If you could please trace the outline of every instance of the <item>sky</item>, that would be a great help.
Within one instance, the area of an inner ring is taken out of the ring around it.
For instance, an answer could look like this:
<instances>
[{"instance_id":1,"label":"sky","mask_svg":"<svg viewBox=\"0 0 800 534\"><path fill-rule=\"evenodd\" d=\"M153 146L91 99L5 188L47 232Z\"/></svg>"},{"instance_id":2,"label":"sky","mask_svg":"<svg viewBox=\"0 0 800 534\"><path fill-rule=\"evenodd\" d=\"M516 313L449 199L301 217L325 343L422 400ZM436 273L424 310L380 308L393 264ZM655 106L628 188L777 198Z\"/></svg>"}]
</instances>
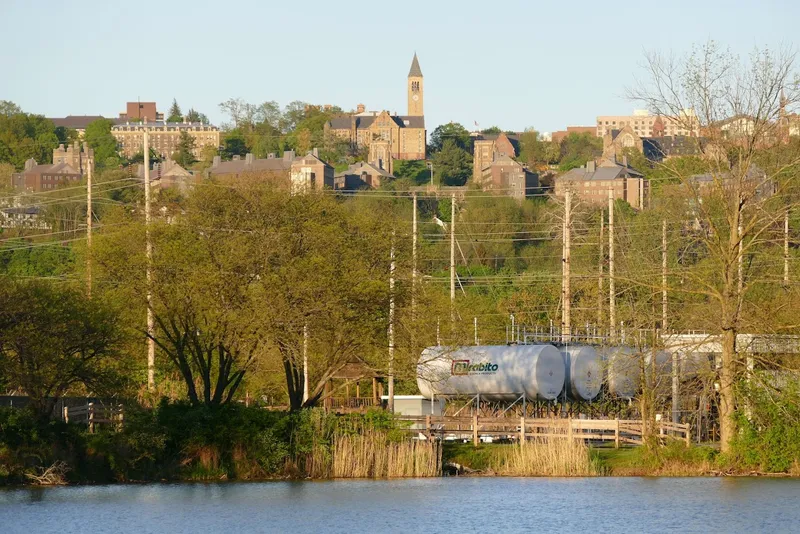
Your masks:
<instances>
[{"instance_id":1,"label":"sky","mask_svg":"<svg viewBox=\"0 0 800 534\"><path fill-rule=\"evenodd\" d=\"M156 101L160 111L166 111L175 97L184 110L193 107L218 124L226 119L218 104L234 96L255 104L273 100L283 105L295 100L318 104L333 104L349 110L364 102L368 109L406 113L406 79L413 55L417 52L424 77L426 127L429 133L438 125L455 120L472 130L496 125L507 131L533 127L542 132L564 129L568 125L594 125L597 115L627 114L642 105L626 100L625 89L643 76L642 65L646 50L681 55L711 39L744 56L757 47L795 47L800 6L797 0L724 1L706 0L659 2L539 1L405 0L401 2L314 0L277 3L271 0L216 1L178 0L111 2L107 0L0 0L0 100L11 100L28 112L54 117L92 115L116 117L128 101Z\"/></svg>"}]
</instances>

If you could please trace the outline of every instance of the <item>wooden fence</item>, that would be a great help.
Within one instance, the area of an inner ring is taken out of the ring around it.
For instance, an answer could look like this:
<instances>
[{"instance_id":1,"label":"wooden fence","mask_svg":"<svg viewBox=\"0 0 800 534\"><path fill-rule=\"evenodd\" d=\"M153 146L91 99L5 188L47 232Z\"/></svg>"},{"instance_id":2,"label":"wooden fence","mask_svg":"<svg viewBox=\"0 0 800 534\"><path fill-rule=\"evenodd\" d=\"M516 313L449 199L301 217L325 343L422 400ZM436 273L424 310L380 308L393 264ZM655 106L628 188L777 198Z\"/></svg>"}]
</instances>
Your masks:
<instances>
[{"instance_id":1,"label":"wooden fence","mask_svg":"<svg viewBox=\"0 0 800 534\"><path fill-rule=\"evenodd\" d=\"M477 446L481 436L487 436L520 440L543 438L562 438L601 441L612 441L617 448L622 444L642 445L643 439L643 420L597 419L547 419L480 417L476 416L418 416L398 415L399 420L411 422L410 430L424 433L429 436L438 436L442 438L471 439ZM682 440L689 446L691 438L691 425L659 421L654 423L654 432L662 440L671 439Z\"/></svg>"},{"instance_id":2,"label":"wooden fence","mask_svg":"<svg viewBox=\"0 0 800 534\"><path fill-rule=\"evenodd\" d=\"M106 424L112 425L118 429L123 426L124 418L124 410L122 404L112 404L106 405L91 402L83 406L69 407L65 406L63 409L63 418L65 422L74 422L87 424L91 433L95 432L95 425Z\"/></svg>"}]
</instances>

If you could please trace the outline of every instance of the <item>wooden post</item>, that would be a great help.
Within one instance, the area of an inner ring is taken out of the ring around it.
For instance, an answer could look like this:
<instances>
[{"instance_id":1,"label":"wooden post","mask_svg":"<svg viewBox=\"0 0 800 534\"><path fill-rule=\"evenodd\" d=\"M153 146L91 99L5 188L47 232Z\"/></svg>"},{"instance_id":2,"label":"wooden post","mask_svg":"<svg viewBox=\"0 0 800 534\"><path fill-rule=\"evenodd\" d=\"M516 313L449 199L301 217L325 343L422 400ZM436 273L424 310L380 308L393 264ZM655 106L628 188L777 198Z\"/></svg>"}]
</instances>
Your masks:
<instances>
[{"instance_id":1,"label":"wooden post","mask_svg":"<svg viewBox=\"0 0 800 534\"><path fill-rule=\"evenodd\" d=\"M63 409L63 419L67 424L69 421L69 408L66 406L64 406Z\"/></svg>"},{"instance_id":2,"label":"wooden post","mask_svg":"<svg viewBox=\"0 0 800 534\"><path fill-rule=\"evenodd\" d=\"M431 437L432 439L431 424L431 416L426 414L425 419L425 427L426 433L430 440Z\"/></svg>"},{"instance_id":3,"label":"wooden post","mask_svg":"<svg viewBox=\"0 0 800 534\"><path fill-rule=\"evenodd\" d=\"M691 427L688 423L684 425L685 437L685 442L687 447L691 447Z\"/></svg>"},{"instance_id":4,"label":"wooden post","mask_svg":"<svg viewBox=\"0 0 800 534\"><path fill-rule=\"evenodd\" d=\"M88 407L88 413L89 427L89 431L90 433L94 433L94 403L89 402Z\"/></svg>"},{"instance_id":5,"label":"wooden post","mask_svg":"<svg viewBox=\"0 0 800 534\"><path fill-rule=\"evenodd\" d=\"M615 418L615 447L617 450L620 446L620 423L618 418Z\"/></svg>"},{"instance_id":6,"label":"wooden post","mask_svg":"<svg viewBox=\"0 0 800 534\"><path fill-rule=\"evenodd\" d=\"M520 444L521 446L525 444L526 437L525 418L523 415L520 419Z\"/></svg>"},{"instance_id":7,"label":"wooden post","mask_svg":"<svg viewBox=\"0 0 800 534\"><path fill-rule=\"evenodd\" d=\"M473 445L477 447L479 445L478 426L478 418L477 411L473 416L472 426L473 434Z\"/></svg>"},{"instance_id":8,"label":"wooden post","mask_svg":"<svg viewBox=\"0 0 800 534\"><path fill-rule=\"evenodd\" d=\"M372 379L372 388L373 404L377 406L378 404L379 406L379 401L377 385L377 378L373 376Z\"/></svg>"}]
</instances>

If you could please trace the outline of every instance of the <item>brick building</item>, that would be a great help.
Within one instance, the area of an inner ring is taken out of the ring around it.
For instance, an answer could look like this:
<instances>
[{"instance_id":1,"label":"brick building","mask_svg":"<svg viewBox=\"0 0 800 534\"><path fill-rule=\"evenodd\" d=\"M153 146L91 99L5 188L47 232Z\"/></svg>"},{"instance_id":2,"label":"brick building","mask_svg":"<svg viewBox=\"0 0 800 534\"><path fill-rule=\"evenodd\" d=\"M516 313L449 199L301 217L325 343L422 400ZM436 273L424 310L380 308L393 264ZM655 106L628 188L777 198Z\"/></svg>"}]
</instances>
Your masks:
<instances>
[{"instance_id":1,"label":"brick building","mask_svg":"<svg viewBox=\"0 0 800 534\"><path fill-rule=\"evenodd\" d=\"M155 102L127 102L125 111L120 113L118 118L122 121L147 121L151 122L164 120L164 114L157 111L157 106Z\"/></svg>"},{"instance_id":2,"label":"brick building","mask_svg":"<svg viewBox=\"0 0 800 534\"><path fill-rule=\"evenodd\" d=\"M62 143L58 148L53 150L53 164L66 163L82 175L87 175L90 168L93 172L95 167L94 154L94 150L88 147L87 143L84 142L81 151L81 145L76 141L70 146L65 147Z\"/></svg>"},{"instance_id":3,"label":"brick building","mask_svg":"<svg viewBox=\"0 0 800 534\"><path fill-rule=\"evenodd\" d=\"M364 162L357 162L344 171L335 174L334 180L335 184L334 189L344 191L354 191L360 189L378 188L382 183L395 178L391 173L375 164Z\"/></svg>"},{"instance_id":4,"label":"brick building","mask_svg":"<svg viewBox=\"0 0 800 534\"><path fill-rule=\"evenodd\" d=\"M588 133L594 136L597 135L597 128L594 126L568 126L566 130L556 131L551 133L551 141L556 143L560 143L564 138L573 133L577 134L581 134Z\"/></svg>"},{"instance_id":5,"label":"brick building","mask_svg":"<svg viewBox=\"0 0 800 534\"><path fill-rule=\"evenodd\" d=\"M495 154L495 159L488 165L484 167L479 184L484 191L496 191L521 201L536 191L539 185L538 180L538 175L529 171L521 164L505 154Z\"/></svg>"},{"instance_id":6,"label":"brick building","mask_svg":"<svg viewBox=\"0 0 800 534\"><path fill-rule=\"evenodd\" d=\"M12 174L12 187L20 191L33 192L47 191L59 188L70 184L74 185L80 183L82 178L81 174L67 163L45 164L39 164L32 158L25 162L24 171Z\"/></svg>"},{"instance_id":7,"label":"brick building","mask_svg":"<svg viewBox=\"0 0 800 534\"><path fill-rule=\"evenodd\" d=\"M130 158L139 153L143 152L143 133L146 129L149 133L149 147L162 157L169 158L177 150L181 132L185 132L195 139L194 156L199 158L204 147L209 145L217 149L220 145L220 130L215 126L198 122L169 123L162 121L151 122L149 119L142 122L126 122L112 126L111 132L117 141L120 153L125 157Z\"/></svg>"},{"instance_id":8,"label":"brick building","mask_svg":"<svg viewBox=\"0 0 800 534\"><path fill-rule=\"evenodd\" d=\"M498 134L479 134L473 136L473 182L480 183L483 173L483 169L492 163L496 155L505 155L515 159L519 154L519 137L515 134L509 135L505 133Z\"/></svg>"},{"instance_id":9,"label":"brick building","mask_svg":"<svg viewBox=\"0 0 800 534\"><path fill-rule=\"evenodd\" d=\"M415 53L407 79L407 99L408 111L407 115L392 114L387 111L367 111L363 104L359 104L355 113L332 118L324 126L324 130L348 141L355 147L369 147L369 161L380 162L383 167L391 170L391 159L420 160L426 158L426 136L424 116L424 79Z\"/></svg>"}]
</instances>

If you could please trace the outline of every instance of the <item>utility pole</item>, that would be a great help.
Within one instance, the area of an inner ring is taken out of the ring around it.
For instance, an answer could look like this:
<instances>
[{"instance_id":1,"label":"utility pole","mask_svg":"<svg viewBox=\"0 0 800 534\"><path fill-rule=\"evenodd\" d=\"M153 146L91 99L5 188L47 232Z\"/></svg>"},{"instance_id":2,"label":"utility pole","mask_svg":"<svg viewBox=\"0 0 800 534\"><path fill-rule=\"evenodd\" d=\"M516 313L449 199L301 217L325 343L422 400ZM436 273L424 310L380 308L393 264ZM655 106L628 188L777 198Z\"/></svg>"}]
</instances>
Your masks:
<instances>
[{"instance_id":1,"label":"utility pole","mask_svg":"<svg viewBox=\"0 0 800 534\"><path fill-rule=\"evenodd\" d=\"M570 341L571 325L571 297L570 274L571 236L571 198L572 192L568 189L565 194L565 214L563 239L562 278L563 307L561 336L562 342L566 343Z\"/></svg>"},{"instance_id":2,"label":"utility pole","mask_svg":"<svg viewBox=\"0 0 800 534\"><path fill-rule=\"evenodd\" d=\"M388 348L389 355L388 372L388 409L390 413L394 413L394 350L395 352L394 340L395 292L395 236L393 231L390 253L389 301Z\"/></svg>"},{"instance_id":3,"label":"utility pole","mask_svg":"<svg viewBox=\"0 0 800 534\"><path fill-rule=\"evenodd\" d=\"M152 392L155 388L155 381L154 377L155 365L155 344L154 340L155 330L155 325L152 302L153 298L152 291L152 282L153 276L152 272L153 250L151 238L151 201L149 147L149 136L146 127L143 132L144 136L143 144L144 156L144 175L145 209L146 249L147 266L146 271L147 293L146 292L147 308L147 322L148 350L147 371L148 389Z\"/></svg>"},{"instance_id":4,"label":"utility pole","mask_svg":"<svg viewBox=\"0 0 800 534\"><path fill-rule=\"evenodd\" d=\"M668 296L667 295L667 227L666 220L662 220L662 225L662 320L661 331L665 332L668 326L667 317Z\"/></svg>"},{"instance_id":5,"label":"utility pole","mask_svg":"<svg viewBox=\"0 0 800 534\"><path fill-rule=\"evenodd\" d=\"M455 206L455 196L454 192L451 196L451 212L450 235L450 289L451 311L451 327L454 331L455 317L455 296L456 292L455 287L455 218L456 213Z\"/></svg>"},{"instance_id":6,"label":"utility pole","mask_svg":"<svg viewBox=\"0 0 800 534\"><path fill-rule=\"evenodd\" d=\"M609 189L608 194L609 216L609 229L608 233L609 247L609 316L610 336L613 342L616 334L615 324L616 320L615 305L615 290L614 267L614 205L613 190Z\"/></svg>"},{"instance_id":7,"label":"utility pole","mask_svg":"<svg viewBox=\"0 0 800 534\"><path fill-rule=\"evenodd\" d=\"M303 404L305 404L309 397L309 385L308 362L308 325L306 321L303 328L303 345L302 349L303 357Z\"/></svg>"},{"instance_id":8,"label":"utility pole","mask_svg":"<svg viewBox=\"0 0 800 534\"><path fill-rule=\"evenodd\" d=\"M789 283L789 210L787 209L784 220L784 269L783 282L785 287L788 287Z\"/></svg>"},{"instance_id":9,"label":"utility pole","mask_svg":"<svg viewBox=\"0 0 800 534\"><path fill-rule=\"evenodd\" d=\"M742 227L740 224L737 229L738 247L738 283L737 287L738 293L738 305L741 306L741 302L743 289L743 250Z\"/></svg>"},{"instance_id":10,"label":"utility pole","mask_svg":"<svg viewBox=\"0 0 800 534\"><path fill-rule=\"evenodd\" d=\"M412 324L415 317L416 294L417 272L417 242L418 238L417 221L417 195L415 191L412 195L413 206L412 215L412 276L411 299L411 308Z\"/></svg>"},{"instance_id":11,"label":"utility pole","mask_svg":"<svg viewBox=\"0 0 800 534\"><path fill-rule=\"evenodd\" d=\"M601 208L600 231L600 235L599 244L600 248L598 266L598 291L597 314L597 325L599 328L602 324L603 307L603 279L604 249L604 245L603 241L604 237L604 210Z\"/></svg>"},{"instance_id":12,"label":"utility pole","mask_svg":"<svg viewBox=\"0 0 800 534\"><path fill-rule=\"evenodd\" d=\"M87 218L86 222L87 226L87 295L91 300L92 294L92 263L91 259L92 239L92 225L93 221L92 208L92 166L90 161L87 165ZM88 151L87 153L87 162L88 160Z\"/></svg>"},{"instance_id":13,"label":"utility pole","mask_svg":"<svg viewBox=\"0 0 800 534\"><path fill-rule=\"evenodd\" d=\"M477 317L478 316L474 317L474 343L477 347L479 345L478 332L478 322Z\"/></svg>"}]
</instances>

